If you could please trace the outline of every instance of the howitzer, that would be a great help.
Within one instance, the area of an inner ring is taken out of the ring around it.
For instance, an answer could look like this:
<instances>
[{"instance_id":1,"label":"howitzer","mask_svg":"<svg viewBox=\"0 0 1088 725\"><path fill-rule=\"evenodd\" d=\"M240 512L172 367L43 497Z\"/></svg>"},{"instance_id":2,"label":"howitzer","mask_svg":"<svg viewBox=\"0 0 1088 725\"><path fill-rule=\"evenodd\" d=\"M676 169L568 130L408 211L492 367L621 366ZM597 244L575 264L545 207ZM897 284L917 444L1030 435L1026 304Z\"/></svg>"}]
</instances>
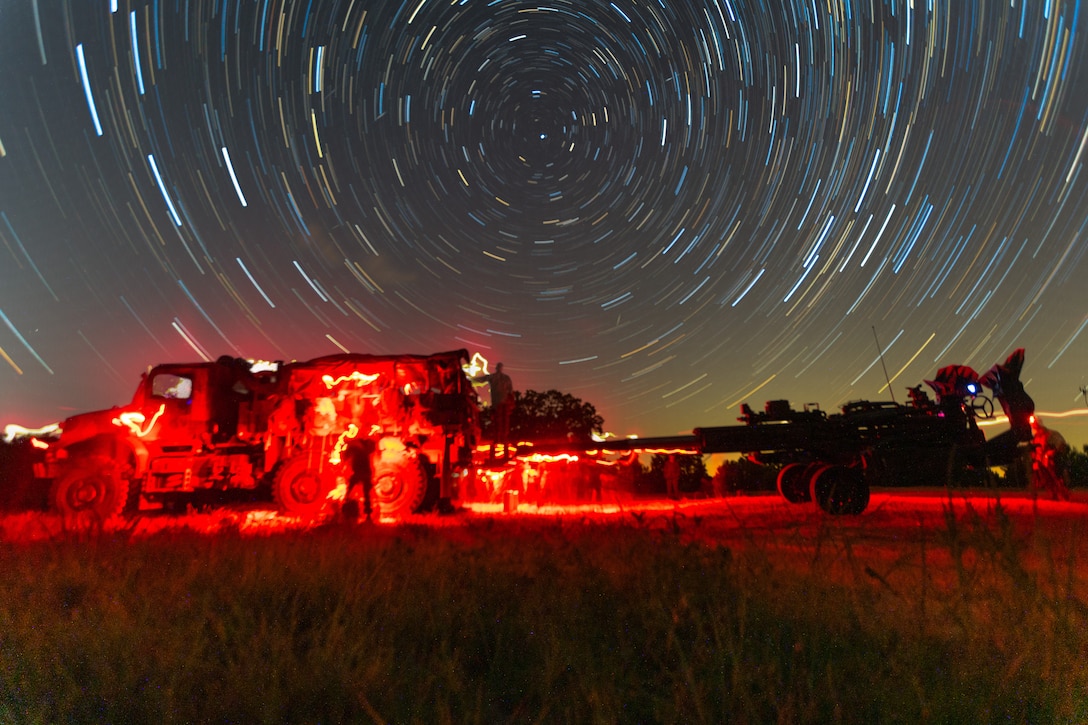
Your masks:
<instances>
[{"instance_id":1,"label":"howitzer","mask_svg":"<svg viewBox=\"0 0 1088 725\"><path fill-rule=\"evenodd\" d=\"M662 452L698 454L739 453L756 462L781 466L776 480L778 492L791 503L813 502L831 514L860 514L868 506L871 485L902 485L967 484L985 481L991 466L1008 466L1030 450L1032 435L1028 421L1035 407L1019 382L1024 350L1019 349L982 377L966 365L941 367L934 379L925 381L937 394L934 401L919 386L908 389L910 404L902 405L892 401L854 401L843 406L840 413L830 415L811 405L797 412L786 400L769 400L762 412L755 412L746 404L741 405L740 425L695 428L691 435L637 439L614 439L585 445L585 452ZM993 417L993 401L983 394L983 386L991 388L1013 423L1008 431L988 441L976 420ZM533 452L555 452L572 449L569 445L532 447Z\"/></svg>"}]
</instances>

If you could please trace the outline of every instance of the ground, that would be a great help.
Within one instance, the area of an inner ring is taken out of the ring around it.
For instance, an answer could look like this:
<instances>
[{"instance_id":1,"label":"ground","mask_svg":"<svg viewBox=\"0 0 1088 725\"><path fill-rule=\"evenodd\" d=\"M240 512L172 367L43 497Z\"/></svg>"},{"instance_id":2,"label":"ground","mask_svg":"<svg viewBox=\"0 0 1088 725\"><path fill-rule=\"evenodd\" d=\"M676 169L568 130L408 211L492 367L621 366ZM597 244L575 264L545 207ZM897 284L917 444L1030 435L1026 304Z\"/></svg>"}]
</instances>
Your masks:
<instances>
[{"instance_id":1,"label":"ground","mask_svg":"<svg viewBox=\"0 0 1088 725\"><path fill-rule=\"evenodd\" d=\"M593 721L716 722L1088 722L1088 538L1083 535L1088 496L1057 502L1014 491L933 490L878 490L862 516L834 516L769 495L674 501L628 500L595 505L473 504L456 513L373 523L338 515L316 522L281 516L268 506L239 505L181 515L152 511L77 530L51 514L29 511L0 517L0 620L5 622L5 645L0 652L0 720L29 722L362 721L419 722Z\"/></svg>"},{"instance_id":2,"label":"ground","mask_svg":"<svg viewBox=\"0 0 1088 725\"><path fill-rule=\"evenodd\" d=\"M859 516L829 516L810 504L789 504L776 494L734 496L726 498L673 501L628 499L596 504L538 505L509 501L465 504L456 514L417 514L403 521L383 520L376 525L383 527L408 525L439 529L472 527L490 519L524 525L527 529L561 520L573 525L629 525L673 531L697 540L728 545L753 543L774 548L830 531L850 536L853 546L878 552L918 542L935 531L947 529L950 515L986 523L998 517L1009 520L1021 532L1065 531L1088 518L1088 493L1075 492L1071 501L1055 501L1022 491L1000 490L971 491L934 489L889 489L874 491L868 509ZM249 504L178 515L146 510L139 516L107 522L105 530L120 530L136 536L170 530L188 530L210 533L228 529L258 535L312 527L316 523L281 515L269 506ZM67 525L57 517L43 512L19 512L0 516L0 540L15 542L49 539L63 534ZM374 524L363 522L356 524L363 528Z\"/></svg>"}]
</instances>

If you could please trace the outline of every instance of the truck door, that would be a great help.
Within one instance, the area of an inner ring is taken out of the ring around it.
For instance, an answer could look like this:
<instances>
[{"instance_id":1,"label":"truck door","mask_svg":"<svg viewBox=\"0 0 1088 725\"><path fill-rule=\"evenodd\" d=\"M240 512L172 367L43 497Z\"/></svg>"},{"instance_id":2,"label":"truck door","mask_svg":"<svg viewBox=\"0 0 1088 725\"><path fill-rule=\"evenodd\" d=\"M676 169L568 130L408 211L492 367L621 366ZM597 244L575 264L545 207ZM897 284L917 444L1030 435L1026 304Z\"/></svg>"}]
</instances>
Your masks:
<instances>
[{"instance_id":1,"label":"truck door","mask_svg":"<svg viewBox=\"0 0 1088 725\"><path fill-rule=\"evenodd\" d=\"M208 387L208 371L203 368L162 367L154 369L150 376L143 408L147 437L165 446L199 446L211 432ZM155 426L148 425L157 417Z\"/></svg>"}]
</instances>

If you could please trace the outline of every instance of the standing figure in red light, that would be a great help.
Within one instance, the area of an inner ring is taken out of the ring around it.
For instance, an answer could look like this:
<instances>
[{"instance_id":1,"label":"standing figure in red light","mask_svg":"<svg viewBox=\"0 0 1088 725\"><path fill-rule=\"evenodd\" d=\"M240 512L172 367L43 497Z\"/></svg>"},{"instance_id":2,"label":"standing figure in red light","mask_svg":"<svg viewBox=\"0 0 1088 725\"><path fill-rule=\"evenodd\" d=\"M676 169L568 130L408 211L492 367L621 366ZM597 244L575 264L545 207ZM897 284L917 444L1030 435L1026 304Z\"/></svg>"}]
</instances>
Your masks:
<instances>
[{"instance_id":1,"label":"standing figure in red light","mask_svg":"<svg viewBox=\"0 0 1088 725\"><path fill-rule=\"evenodd\" d=\"M665 460L663 472L666 483L667 495L669 499L675 500L680 498L679 482L681 471L679 456L676 454L669 454Z\"/></svg>"},{"instance_id":2,"label":"standing figure in red light","mask_svg":"<svg viewBox=\"0 0 1088 725\"><path fill-rule=\"evenodd\" d=\"M500 448L502 459L508 458L508 445L510 421L510 416L515 406L514 391L511 378L503 372L503 363L499 362L495 368L495 372L473 378L478 382L488 382L490 391L493 428L493 438L490 450L490 456L493 460L496 456L496 448Z\"/></svg>"},{"instance_id":3,"label":"standing figure in red light","mask_svg":"<svg viewBox=\"0 0 1088 725\"><path fill-rule=\"evenodd\" d=\"M1031 416L1031 423L1033 432L1032 463L1032 475L1031 484L1034 489L1044 488L1049 491L1055 500L1069 501L1070 495L1062 470L1061 459L1068 450L1068 444L1061 434L1042 425L1035 416Z\"/></svg>"}]
</instances>

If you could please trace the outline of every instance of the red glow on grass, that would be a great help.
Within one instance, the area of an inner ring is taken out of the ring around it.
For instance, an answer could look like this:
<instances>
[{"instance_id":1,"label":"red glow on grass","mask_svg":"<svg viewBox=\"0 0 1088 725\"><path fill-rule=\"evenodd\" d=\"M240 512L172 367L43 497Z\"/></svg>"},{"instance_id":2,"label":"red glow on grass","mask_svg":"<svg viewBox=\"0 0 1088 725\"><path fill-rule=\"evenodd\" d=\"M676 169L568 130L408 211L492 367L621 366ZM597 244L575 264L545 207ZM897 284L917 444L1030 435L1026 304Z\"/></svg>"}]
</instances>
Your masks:
<instances>
[{"instance_id":1,"label":"red glow on grass","mask_svg":"<svg viewBox=\"0 0 1088 725\"><path fill-rule=\"evenodd\" d=\"M186 532L209 536L232 533L258 537L310 531L332 526L353 528L365 537L375 524L394 532L399 526L438 528L461 527L495 519L528 523L562 519L571 523L640 525L683 532L699 540L736 543L746 541L784 544L812 526L866 532L882 550L922 529L936 530L947 525L947 515L993 517L998 510L1027 526L1059 522L1078 522L1088 516L1088 495L1078 490L1070 501L1052 500L1026 491L988 490L944 490L933 488L874 492L867 512L857 517L829 516L813 504L790 504L775 494L740 495L723 498L669 500L636 498L619 492L607 492L601 502L520 501L511 509L502 500L463 502L457 515L417 514L401 518L348 519L334 505L325 516L312 518L284 515L266 505L248 504L180 514L145 508L136 518L115 518L90 527L91 533L121 534L134 538ZM53 540L79 532L57 515L25 511L0 517L0 540L14 542Z\"/></svg>"}]
</instances>

